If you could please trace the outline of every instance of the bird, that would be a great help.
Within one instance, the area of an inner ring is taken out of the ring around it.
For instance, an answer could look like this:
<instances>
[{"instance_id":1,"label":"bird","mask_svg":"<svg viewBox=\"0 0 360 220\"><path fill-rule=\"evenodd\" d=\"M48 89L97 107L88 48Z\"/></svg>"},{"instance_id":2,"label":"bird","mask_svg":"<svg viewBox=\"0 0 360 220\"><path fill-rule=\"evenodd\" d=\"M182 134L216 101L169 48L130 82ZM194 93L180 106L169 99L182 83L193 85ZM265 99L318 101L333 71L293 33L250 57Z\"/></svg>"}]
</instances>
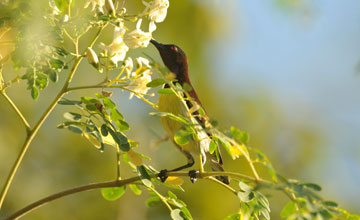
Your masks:
<instances>
[{"instance_id":1,"label":"bird","mask_svg":"<svg viewBox=\"0 0 360 220\"><path fill-rule=\"evenodd\" d=\"M166 172L177 171L192 167L195 163L193 154L197 155L201 154L202 165L207 161L208 161L212 170L215 171L224 171L219 147L216 148L217 153L209 154L209 143L210 145L212 135L210 130L205 128L208 122L206 112L203 117L197 116L193 117L196 125L201 126L202 129L198 129L197 134L200 140L198 144L195 140L188 141L189 143L179 146L174 140L174 134L183 127L182 123L163 116L160 120L169 138L172 138L174 145L184 154L187 159L187 164L184 165L171 170L162 170L159 175L160 179L164 182L167 179ZM188 94L194 102L192 102L187 99L185 103L188 109L191 109L195 103L203 108L201 102L192 85L189 77L188 60L186 54L180 47L173 44L163 44L151 39L150 42L155 46L159 53L165 66L168 68L171 73L175 74L175 80L181 85L187 84L190 88ZM166 112L187 117L189 117L183 101L180 100L176 95L170 94L160 94L158 104L158 110L161 112ZM229 184L229 176L216 176L217 179L226 184ZM192 182L196 181L196 171L192 170L188 173ZM196 110L192 115L199 115ZM164 87L169 88L169 84L165 84Z\"/></svg>"}]
</instances>

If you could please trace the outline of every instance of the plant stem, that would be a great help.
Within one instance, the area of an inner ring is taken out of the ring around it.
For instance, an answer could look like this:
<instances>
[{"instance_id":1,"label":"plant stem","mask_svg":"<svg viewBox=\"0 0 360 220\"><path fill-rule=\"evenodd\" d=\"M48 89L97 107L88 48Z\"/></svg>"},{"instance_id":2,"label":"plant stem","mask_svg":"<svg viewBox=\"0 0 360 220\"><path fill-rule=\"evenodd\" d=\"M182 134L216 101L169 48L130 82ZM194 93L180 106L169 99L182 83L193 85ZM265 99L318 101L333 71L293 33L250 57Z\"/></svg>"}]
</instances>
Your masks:
<instances>
[{"instance_id":1,"label":"plant stem","mask_svg":"<svg viewBox=\"0 0 360 220\"><path fill-rule=\"evenodd\" d=\"M0 211L2 206L10 186L17 171L31 142L36 135L38 131L42 125L54 108L59 100L67 93L69 85L80 63L84 56L77 57L68 77L63 87L56 97L47 109L43 114L33 129L29 132L27 137L19 154L8 176L0 196ZM94 38L90 44L92 46L98 38L102 30L106 26L102 26L99 30ZM84 55L86 50L85 49L83 53ZM77 44L75 48L78 48Z\"/></svg>"},{"instance_id":2,"label":"plant stem","mask_svg":"<svg viewBox=\"0 0 360 220\"><path fill-rule=\"evenodd\" d=\"M120 164L121 166L120 159L121 153L118 145L116 145L116 152L117 168L117 178L115 179L120 180L121 180L121 175L120 170L121 172L120 168L121 168Z\"/></svg>"},{"instance_id":3,"label":"plant stem","mask_svg":"<svg viewBox=\"0 0 360 220\"><path fill-rule=\"evenodd\" d=\"M157 105L144 98L143 96L150 96L148 95L139 93L124 86L116 85L118 86L114 86L96 85L92 85L90 86L86 86L72 87L68 88L67 92L68 91L79 90L84 89L101 88L118 88L123 89L130 92L134 93L136 95L145 102L147 103L154 108L157 109Z\"/></svg>"},{"instance_id":4,"label":"plant stem","mask_svg":"<svg viewBox=\"0 0 360 220\"><path fill-rule=\"evenodd\" d=\"M152 187L147 187L154 192L161 200L167 207L171 213L172 209L172 208L169 203L168 203L166 198L156 190L155 189L152 185Z\"/></svg>"},{"instance_id":5,"label":"plant stem","mask_svg":"<svg viewBox=\"0 0 360 220\"><path fill-rule=\"evenodd\" d=\"M3 220L12 220L17 219L34 210L49 202L59 199L63 197L81 192L100 188L115 187L120 187L132 183L139 181L141 177L137 176L126 179L121 180L117 180L106 182L94 183L73 188L56 193L39 200L19 210L13 214ZM252 177L238 173L228 172L204 172L198 175L199 179L222 175L235 177L248 180L256 183L260 182L264 184L272 185L272 182L265 180L261 180L263 179L257 180ZM189 176L189 172L169 172L167 176ZM152 174L154 175L150 175L150 178L157 178L157 174Z\"/></svg>"},{"instance_id":6,"label":"plant stem","mask_svg":"<svg viewBox=\"0 0 360 220\"><path fill-rule=\"evenodd\" d=\"M1 96L2 94L5 99L6 99L13 109L17 114L19 116L23 123L26 128L27 132L31 131L30 130L30 126L26 119L21 112L17 107L15 104L11 99L5 92L4 90L1 90Z\"/></svg>"}]
</instances>

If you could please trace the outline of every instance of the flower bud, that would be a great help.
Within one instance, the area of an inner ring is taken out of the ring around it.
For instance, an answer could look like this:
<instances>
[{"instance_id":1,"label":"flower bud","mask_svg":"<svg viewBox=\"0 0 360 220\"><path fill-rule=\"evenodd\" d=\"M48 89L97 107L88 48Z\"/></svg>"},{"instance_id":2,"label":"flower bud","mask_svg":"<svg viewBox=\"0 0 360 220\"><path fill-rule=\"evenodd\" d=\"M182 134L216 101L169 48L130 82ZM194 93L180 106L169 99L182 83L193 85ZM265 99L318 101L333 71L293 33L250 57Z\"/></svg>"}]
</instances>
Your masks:
<instances>
[{"instance_id":1,"label":"flower bud","mask_svg":"<svg viewBox=\"0 0 360 220\"><path fill-rule=\"evenodd\" d=\"M105 6L109 14L110 14L114 15L115 11L115 8L112 0L105 0Z\"/></svg>"},{"instance_id":2,"label":"flower bud","mask_svg":"<svg viewBox=\"0 0 360 220\"><path fill-rule=\"evenodd\" d=\"M88 62L92 65L97 69L99 69L99 67L100 67L98 58L95 52L89 47L88 46L86 54L87 56Z\"/></svg>"}]
</instances>

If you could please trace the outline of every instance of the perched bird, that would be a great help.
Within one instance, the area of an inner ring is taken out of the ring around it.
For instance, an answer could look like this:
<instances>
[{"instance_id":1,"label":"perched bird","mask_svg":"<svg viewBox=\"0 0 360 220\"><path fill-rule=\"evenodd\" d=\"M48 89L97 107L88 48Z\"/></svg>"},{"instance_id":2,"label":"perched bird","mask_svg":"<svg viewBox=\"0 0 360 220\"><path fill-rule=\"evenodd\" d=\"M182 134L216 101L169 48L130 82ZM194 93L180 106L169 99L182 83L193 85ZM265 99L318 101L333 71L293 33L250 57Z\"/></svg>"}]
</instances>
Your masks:
<instances>
[{"instance_id":1,"label":"perched bird","mask_svg":"<svg viewBox=\"0 0 360 220\"><path fill-rule=\"evenodd\" d=\"M199 143L193 140L186 144L180 146L173 141L175 145L186 157L188 162L184 165L168 171L164 170L160 173L160 177L162 180L166 180L166 172L182 170L193 166L195 162L192 153L197 155L201 154L203 164L208 161L213 171L224 171L222 167L222 161L220 152L218 148L216 153L210 154L209 151L209 145L211 141L211 136L210 131L206 131L205 126L206 122L204 117L195 117L195 123L203 129L197 129L199 130L197 135L200 139ZM177 82L183 85L186 83L192 88L188 93L191 97L198 105L202 106L200 101L191 83L189 78L187 57L183 50L178 47L178 46L170 44L161 44L154 40L149 41L156 47L159 52L164 64L171 72L175 74ZM171 94L160 94L158 105L159 112L168 112L177 115L187 116L188 114L183 102L175 95ZM161 117L160 120L169 138L173 138L176 132L182 128L183 124L167 117ZM229 184L229 178L226 176L217 176L216 178L226 184ZM186 101L186 104L189 110L193 105L190 101ZM199 115L196 111L193 115ZM194 176L191 180L197 180ZM169 85L165 85L165 87L169 87ZM191 178L191 173L189 173L189 174Z\"/></svg>"}]
</instances>

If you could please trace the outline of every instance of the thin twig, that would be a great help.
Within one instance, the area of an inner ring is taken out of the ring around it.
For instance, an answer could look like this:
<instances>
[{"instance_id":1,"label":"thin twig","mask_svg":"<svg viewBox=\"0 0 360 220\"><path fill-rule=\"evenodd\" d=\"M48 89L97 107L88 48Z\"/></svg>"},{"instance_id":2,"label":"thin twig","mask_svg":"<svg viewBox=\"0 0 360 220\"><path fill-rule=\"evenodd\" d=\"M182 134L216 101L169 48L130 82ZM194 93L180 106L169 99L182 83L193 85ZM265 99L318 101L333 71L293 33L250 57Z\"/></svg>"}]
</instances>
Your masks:
<instances>
[{"instance_id":1,"label":"thin twig","mask_svg":"<svg viewBox=\"0 0 360 220\"><path fill-rule=\"evenodd\" d=\"M94 183L78 187L73 188L56 193L39 200L19 210L13 214L3 220L12 220L17 219L49 202L59 199L63 197L81 192L100 188L115 187L120 187L132 183L139 181L140 177L137 176L126 179L107 182ZM272 185L273 183L269 181L260 179L261 180L256 180L255 178L245 175L239 173L227 172L204 172L196 176L200 179L223 175L224 176L229 176L235 178L245 179L251 181L255 183L259 183L259 182L263 184ZM183 176L189 176L189 172L170 172L166 175L176 177ZM154 175L150 175L150 178L157 178L157 175L153 174ZM231 190L233 193L235 191Z\"/></svg>"},{"instance_id":2,"label":"thin twig","mask_svg":"<svg viewBox=\"0 0 360 220\"><path fill-rule=\"evenodd\" d=\"M30 130L30 126L26 119L18 108L12 100L5 92L4 90L1 90L1 95L3 95L3 96L8 102L16 113L20 118L21 119L23 123L26 128L26 131L29 132Z\"/></svg>"}]
</instances>

